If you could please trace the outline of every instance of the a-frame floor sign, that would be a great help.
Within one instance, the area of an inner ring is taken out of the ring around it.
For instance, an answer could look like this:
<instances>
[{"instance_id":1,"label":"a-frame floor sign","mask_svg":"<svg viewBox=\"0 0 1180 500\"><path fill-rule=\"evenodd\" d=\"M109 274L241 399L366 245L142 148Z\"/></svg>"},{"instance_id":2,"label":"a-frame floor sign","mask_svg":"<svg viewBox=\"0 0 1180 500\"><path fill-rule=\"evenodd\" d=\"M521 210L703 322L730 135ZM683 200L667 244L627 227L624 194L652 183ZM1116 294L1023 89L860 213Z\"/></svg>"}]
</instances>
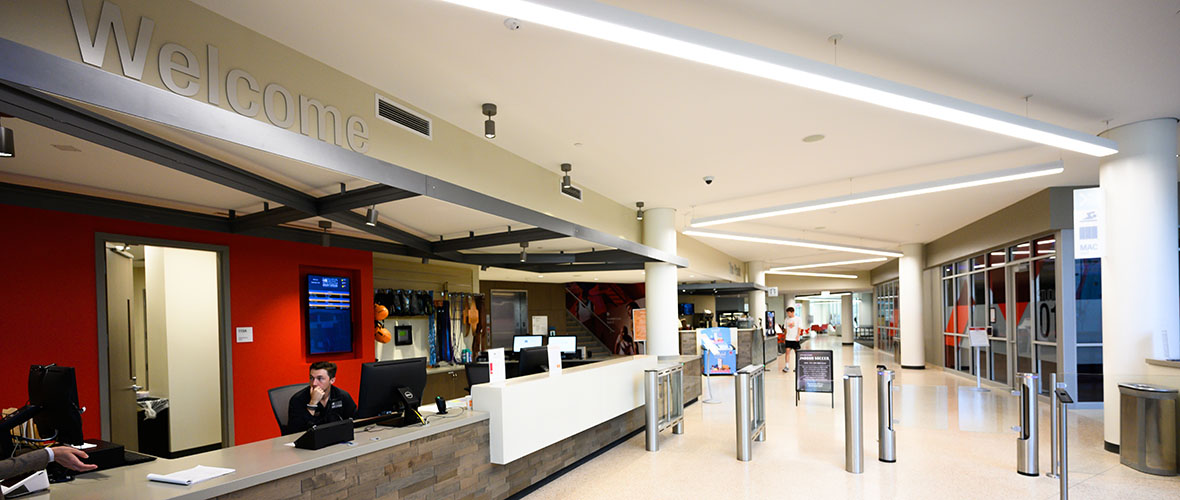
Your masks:
<instances>
[{"instance_id":1,"label":"a-frame floor sign","mask_svg":"<svg viewBox=\"0 0 1180 500\"><path fill-rule=\"evenodd\" d=\"M834 409L833 350L795 350L796 407L798 406L800 393L804 392L821 393L831 393L831 404Z\"/></svg>"}]
</instances>

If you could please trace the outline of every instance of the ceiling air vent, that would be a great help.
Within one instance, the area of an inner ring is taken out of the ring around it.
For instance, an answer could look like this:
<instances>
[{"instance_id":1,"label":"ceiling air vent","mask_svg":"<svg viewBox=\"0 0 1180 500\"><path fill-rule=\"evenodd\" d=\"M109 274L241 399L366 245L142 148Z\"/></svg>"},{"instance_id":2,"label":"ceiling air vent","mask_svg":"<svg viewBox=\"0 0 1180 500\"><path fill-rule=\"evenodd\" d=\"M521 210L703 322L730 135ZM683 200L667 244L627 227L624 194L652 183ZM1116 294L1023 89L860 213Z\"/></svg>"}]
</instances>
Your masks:
<instances>
[{"instance_id":1,"label":"ceiling air vent","mask_svg":"<svg viewBox=\"0 0 1180 500\"><path fill-rule=\"evenodd\" d=\"M432 123L430 119L408 109L381 95L376 95L376 116L380 119L431 140Z\"/></svg>"}]
</instances>

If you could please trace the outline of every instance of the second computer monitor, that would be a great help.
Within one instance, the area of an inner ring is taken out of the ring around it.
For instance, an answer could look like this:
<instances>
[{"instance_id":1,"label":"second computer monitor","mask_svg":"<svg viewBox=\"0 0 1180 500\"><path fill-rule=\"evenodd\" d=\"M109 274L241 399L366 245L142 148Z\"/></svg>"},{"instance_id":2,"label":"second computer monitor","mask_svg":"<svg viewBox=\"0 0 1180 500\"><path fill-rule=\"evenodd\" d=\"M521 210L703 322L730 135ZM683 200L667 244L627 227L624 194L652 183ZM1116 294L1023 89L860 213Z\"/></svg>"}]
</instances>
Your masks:
<instances>
[{"instance_id":1,"label":"second computer monitor","mask_svg":"<svg viewBox=\"0 0 1180 500\"><path fill-rule=\"evenodd\" d=\"M576 336L570 335L566 335L562 336L552 336L548 337L548 344L551 346L558 346L562 353L573 353L577 351L577 340Z\"/></svg>"},{"instance_id":2,"label":"second computer monitor","mask_svg":"<svg viewBox=\"0 0 1180 500\"><path fill-rule=\"evenodd\" d=\"M401 409L395 391L396 387L408 387L420 401L426 384L426 357L366 363L362 365L359 399L356 418L372 417Z\"/></svg>"},{"instance_id":3,"label":"second computer monitor","mask_svg":"<svg viewBox=\"0 0 1180 500\"><path fill-rule=\"evenodd\" d=\"M542 345L543 340L543 336L539 335L515 335L513 338L513 352L520 352L523 348L533 347L538 347Z\"/></svg>"},{"instance_id":4,"label":"second computer monitor","mask_svg":"<svg viewBox=\"0 0 1180 500\"><path fill-rule=\"evenodd\" d=\"M548 370L548 348L541 346L524 348L520 353L517 376L525 376L540 373Z\"/></svg>"}]
</instances>

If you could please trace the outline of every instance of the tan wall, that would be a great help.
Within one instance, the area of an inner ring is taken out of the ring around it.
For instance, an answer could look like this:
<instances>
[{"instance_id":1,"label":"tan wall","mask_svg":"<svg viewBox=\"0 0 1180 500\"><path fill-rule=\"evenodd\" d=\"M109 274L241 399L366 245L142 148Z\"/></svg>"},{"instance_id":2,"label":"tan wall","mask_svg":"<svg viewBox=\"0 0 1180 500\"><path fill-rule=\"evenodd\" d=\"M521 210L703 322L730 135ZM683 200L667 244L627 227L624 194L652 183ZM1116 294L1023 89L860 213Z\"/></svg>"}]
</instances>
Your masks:
<instances>
[{"instance_id":1,"label":"tan wall","mask_svg":"<svg viewBox=\"0 0 1180 500\"><path fill-rule=\"evenodd\" d=\"M746 267L742 261L705 244L693 238L677 233L677 254L689 260L689 270L696 274L696 278L689 279L688 281L708 281L707 277L737 282L744 281L744 274ZM736 274L731 272L731 264L736 265L739 270Z\"/></svg>"},{"instance_id":2,"label":"tan wall","mask_svg":"<svg viewBox=\"0 0 1180 500\"><path fill-rule=\"evenodd\" d=\"M373 254L374 280L373 287L377 289L386 288L420 290L440 292L446 290L453 293L479 293L479 266L439 261L431 261L424 265L420 259L376 253ZM412 328L413 344L399 347L393 343L376 343L375 355L378 360L388 360L428 356L428 344L429 322L426 317L390 317L384 321L384 326L392 332L397 325L408 325ZM464 338L464 345L456 346L457 350L468 347L467 343L471 338Z\"/></svg>"},{"instance_id":3,"label":"tan wall","mask_svg":"<svg viewBox=\"0 0 1180 500\"><path fill-rule=\"evenodd\" d=\"M871 289L870 276L868 271L856 273L858 279L823 278L767 274L766 285L770 287L778 287L780 295L791 293L798 295L828 291L832 292L866 290Z\"/></svg>"},{"instance_id":4,"label":"tan wall","mask_svg":"<svg viewBox=\"0 0 1180 500\"><path fill-rule=\"evenodd\" d=\"M938 239L926 244L926 267L931 267L988 250L996 246L1051 230L1051 189L1046 189ZM1072 226L1072 218L1068 223Z\"/></svg>"},{"instance_id":5,"label":"tan wall","mask_svg":"<svg viewBox=\"0 0 1180 500\"><path fill-rule=\"evenodd\" d=\"M178 86L194 81L202 85L193 99L209 103L207 44L218 47L220 108L231 111L224 89L226 76L232 68L246 70L258 80L260 89L271 83L281 84L298 101L300 94L338 108L345 117L356 115L368 122L370 139L368 155L558 217L639 242L642 229L634 216L634 209L614 202L593 191L585 190L582 203L559 194L560 175L497 147L495 143L461 129L400 100L388 89L377 89L194 4L182 1L117 0L130 42L134 45L142 16L152 19L155 24L141 82L154 87L165 88L160 77L158 59L160 47L168 42L179 44L195 54L202 77L195 80L175 72ZM74 61L82 61L66 0L0 2L0 32L4 38ZM433 140L428 140L375 118L375 92L391 98L433 119ZM115 74L124 75L113 34L109 41L102 69ZM93 37L102 2L98 0L82 0ZM298 134L300 125L298 118L290 128ZM475 106L473 123L482 123ZM262 111L255 119L270 123ZM239 85L245 96L245 84Z\"/></svg>"},{"instance_id":6,"label":"tan wall","mask_svg":"<svg viewBox=\"0 0 1180 500\"><path fill-rule=\"evenodd\" d=\"M870 275L870 280L871 284L876 285L885 282L897 279L899 278L899 259L893 259L871 270Z\"/></svg>"}]
</instances>

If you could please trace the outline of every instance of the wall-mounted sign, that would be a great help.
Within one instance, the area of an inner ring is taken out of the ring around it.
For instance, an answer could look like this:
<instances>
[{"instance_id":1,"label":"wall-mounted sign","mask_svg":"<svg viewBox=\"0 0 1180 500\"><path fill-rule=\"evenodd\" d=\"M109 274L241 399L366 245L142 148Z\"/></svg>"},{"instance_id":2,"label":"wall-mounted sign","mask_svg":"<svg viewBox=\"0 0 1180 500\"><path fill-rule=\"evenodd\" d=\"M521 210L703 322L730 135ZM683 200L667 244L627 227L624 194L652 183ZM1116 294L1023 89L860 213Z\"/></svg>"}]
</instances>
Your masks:
<instances>
[{"instance_id":1,"label":"wall-mounted sign","mask_svg":"<svg viewBox=\"0 0 1180 500\"><path fill-rule=\"evenodd\" d=\"M647 333L646 328L647 322L646 309L643 308L632 310L632 329L634 341L647 341Z\"/></svg>"},{"instance_id":2,"label":"wall-mounted sign","mask_svg":"<svg viewBox=\"0 0 1180 500\"><path fill-rule=\"evenodd\" d=\"M1101 258L1104 250L1103 236L1101 226L1104 215L1104 201L1101 188L1088 188L1073 190L1074 226L1074 247L1075 259Z\"/></svg>"},{"instance_id":3,"label":"wall-mounted sign","mask_svg":"<svg viewBox=\"0 0 1180 500\"><path fill-rule=\"evenodd\" d=\"M224 73L219 63L219 48L207 43L203 61L189 48L170 42L161 45L156 55L161 80L167 89L179 95L200 98L213 105L221 105L223 98L232 110L244 116L257 117L261 111L270 123L283 129L292 128L298 122L298 133L363 153L369 149L369 126L361 117L353 115L346 118L338 108L303 95L296 96L281 84L271 82L264 85L252 74L242 68L232 68ZM87 17L81 0L67 0L68 8L83 62L102 68L111 38L114 40L124 76L137 80L142 80L156 21L140 16L136 40L129 39L121 10L118 5L108 1L102 2L95 31L91 33L89 26L94 25Z\"/></svg>"},{"instance_id":4,"label":"wall-mounted sign","mask_svg":"<svg viewBox=\"0 0 1180 500\"><path fill-rule=\"evenodd\" d=\"M253 342L253 327L237 327L235 330L237 343L246 343Z\"/></svg>"},{"instance_id":5,"label":"wall-mounted sign","mask_svg":"<svg viewBox=\"0 0 1180 500\"><path fill-rule=\"evenodd\" d=\"M769 297L776 297L779 295L779 291L778 287L768 287L766 291L766 296Z\"/></svg>"}]
</instances>

